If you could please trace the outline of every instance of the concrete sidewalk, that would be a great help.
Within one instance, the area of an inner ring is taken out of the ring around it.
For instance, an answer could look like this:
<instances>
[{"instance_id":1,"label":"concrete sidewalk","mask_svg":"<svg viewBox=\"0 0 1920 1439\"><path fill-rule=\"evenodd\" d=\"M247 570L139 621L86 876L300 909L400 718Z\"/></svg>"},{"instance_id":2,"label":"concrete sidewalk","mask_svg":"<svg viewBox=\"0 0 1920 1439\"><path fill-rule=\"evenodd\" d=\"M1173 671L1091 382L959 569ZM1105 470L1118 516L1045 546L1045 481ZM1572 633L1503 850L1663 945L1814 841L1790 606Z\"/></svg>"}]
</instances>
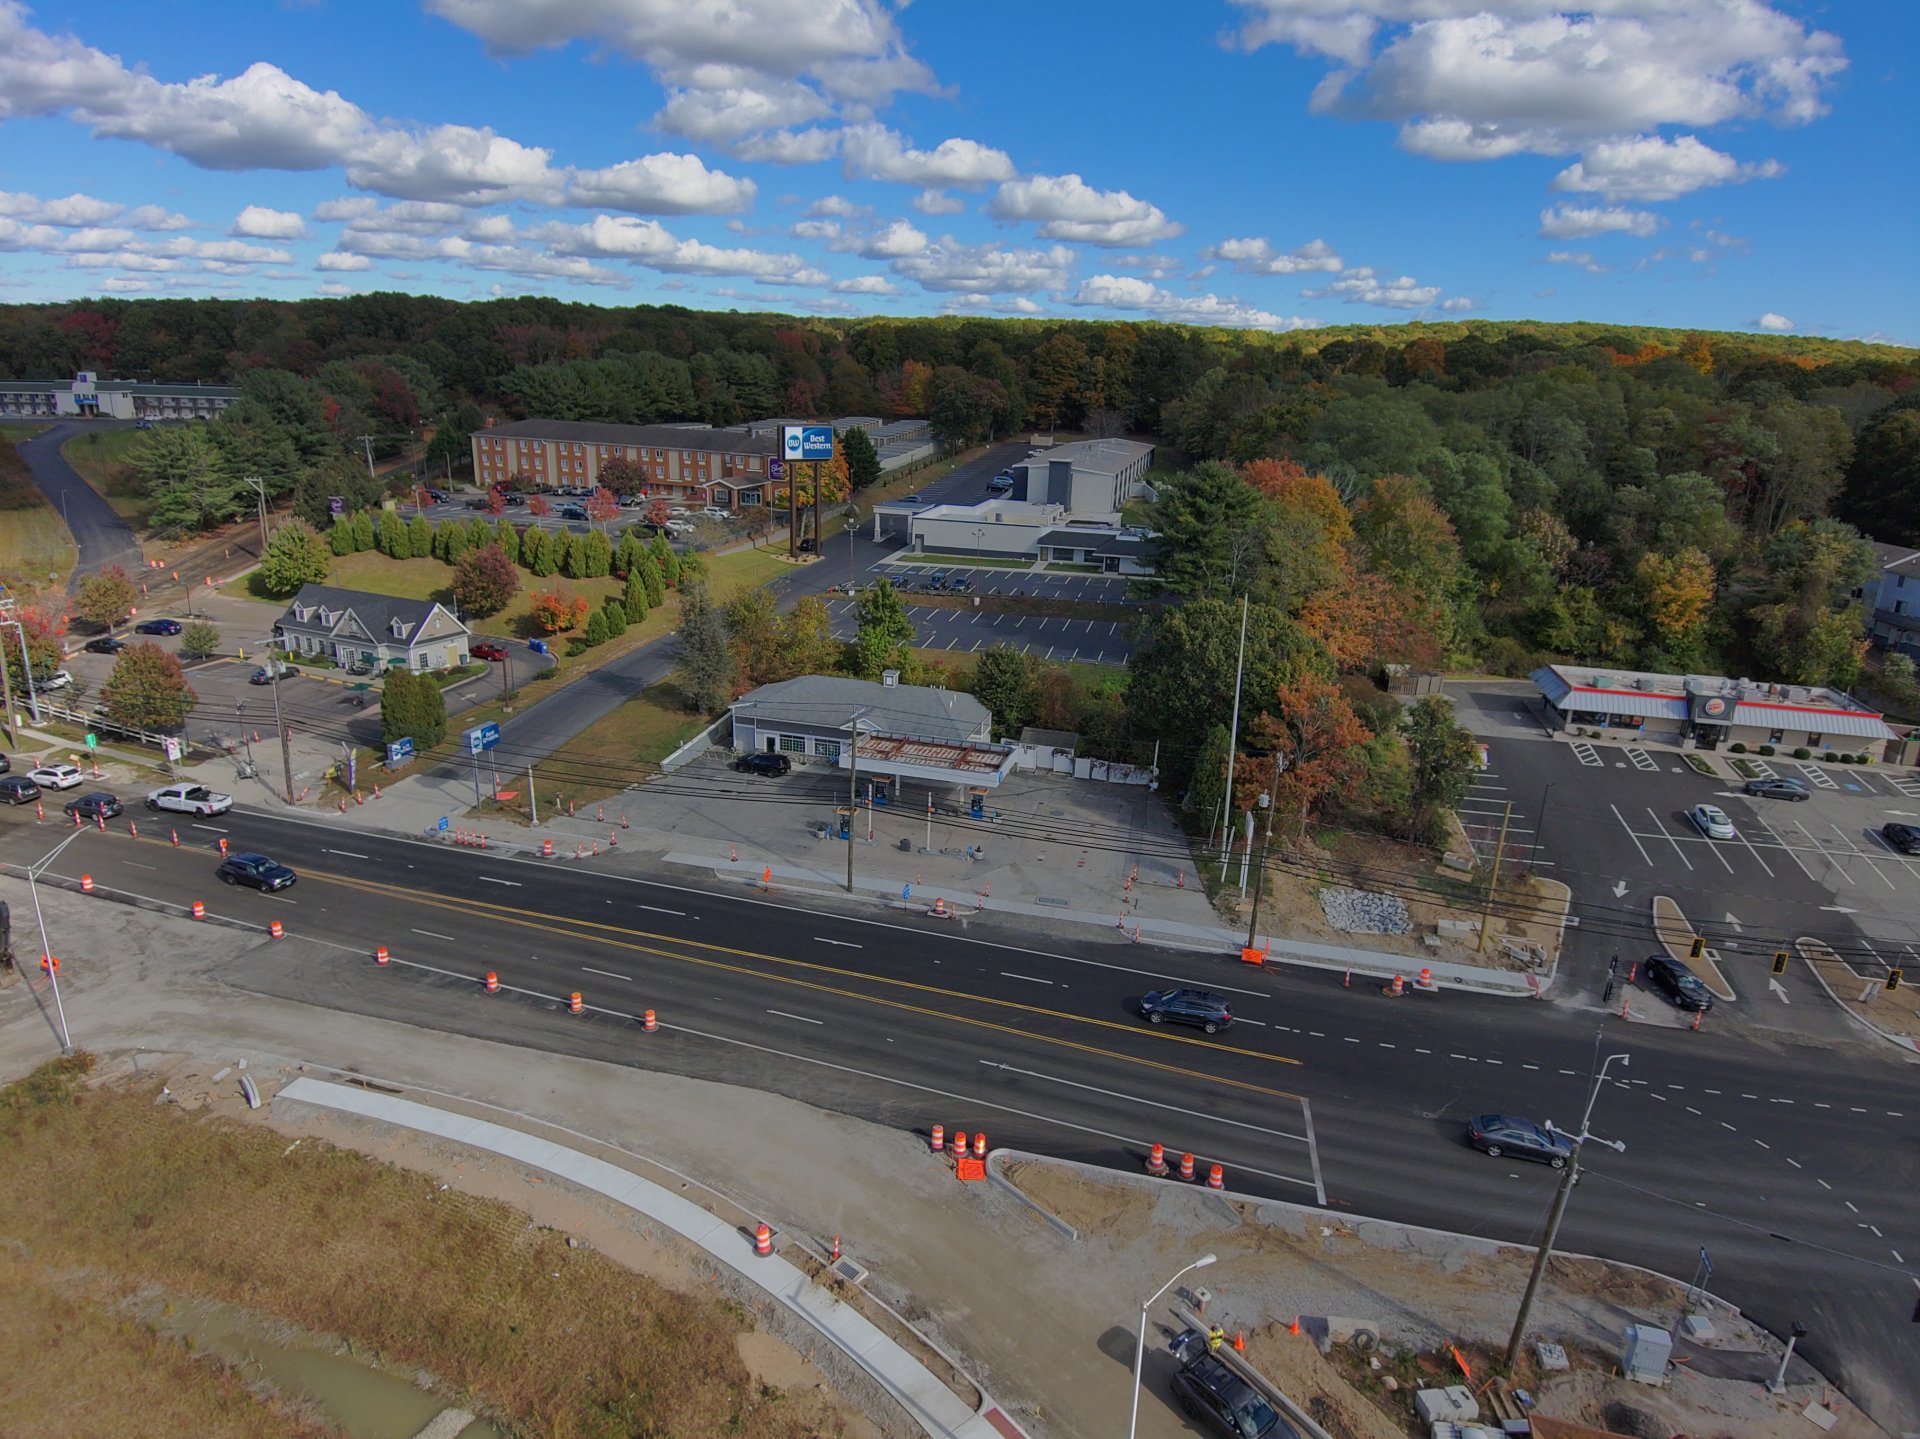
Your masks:
<instances>
[{"instance_id":1,"label":"concrete sidewalk","mask_svg":"<svg viewBox=\"0 0 1920 1439\"><path fill-rule=\"evenodd\" d=\"M605 1161L512 1128L368 1090L301 1077L281 1088L273 1103L302 1104L343 1112L444 1139L520 1162L607 1197L669 1228L784 1306L846 1354L894 1398L928 1436L951 1436L955 1439L1025 1439L1025 1431L979 1386L981 1411L973 1412L941 1381L857 1311L813 1284L804 1272L777 1254L764 1258L754 1253L752 1240L737 1227L649 1181Z\"/></svg>"}]
</instances>

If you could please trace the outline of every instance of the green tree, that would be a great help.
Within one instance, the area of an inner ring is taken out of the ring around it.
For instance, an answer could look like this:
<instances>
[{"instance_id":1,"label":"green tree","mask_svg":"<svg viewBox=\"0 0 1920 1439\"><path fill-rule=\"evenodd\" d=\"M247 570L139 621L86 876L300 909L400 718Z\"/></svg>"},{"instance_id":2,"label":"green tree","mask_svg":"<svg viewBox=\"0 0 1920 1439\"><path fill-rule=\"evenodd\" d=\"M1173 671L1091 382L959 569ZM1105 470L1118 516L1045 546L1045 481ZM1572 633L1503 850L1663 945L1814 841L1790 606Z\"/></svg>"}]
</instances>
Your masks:
<instances>
[{"instance_id":1,"label":"green tree","mask_svg":"<svg viewBox=\"0 0 1920 1439\"><path fill-rule=\"evenodd\" d=\"M354 552L364 552L375 548L376 541L373 516L369 510L361 509L353 514Z\"/></svg>"},{"instance_id":2,"label":"green tree","mask_svg":"<svg viewBox=\"0 0 1920 1439\"><path fill-rule=\"evenodd\" d=\"M550 577L558 572L558 558L550 535L545 530L530 526L522 539L522 563L534 576L543 578Z\"/></svg>"},{"instance_id":3,"label":"green tree","mask_svg":"<svg viewBox=\"0 0 1920 1439\"><path fill-rule=\"evenodd\" d=\"M1453 707L1443 696L1429 695L1416 702L1407 712L1401 726L1412 765L1409 796L1413 811L1413 832L1431 840L1437 835L1443 814L1456 808L1466 795L1477 760L1477 747L1470 732L1455 723Z\"/></svg>"},{"instance_id":4,"label":"green tree","mask_svg":"<svg viewBox=\"0 0 1920 1439\"><path fill-rule=\"evenodd\" d=\"M468 614L482 618L490 616L505 608L519 591L520 583L517 569L496 543L467 551L455 567L452 588L456 598Z\"/></svg>"},{"instance_id":5,"label":"green tree","mask_svg":"<svg viewBox=\"0 0 1920 1439\"><path fill-rule=\"evenodd\" d=\"M786 669L786 657L779 644L779 615L771 592L761 586L744 590L725 606L723 614L734 658L735 672L740 683L753 687L789 678L792 673Z\"/></svg>"},{"instance_id":6,"label":"green tree","mask_svg":"<svg viewBox=\"0 0 1920 1439\"><path fill-rule=\"evenodd\" d=\"M913 644L917 633L900 596L887 579L881 577L873 588L863 593L858 602L859 612L851 656L855 673L866 679L878 679L885 669L898 666L900 652Z\"/></svg>"},{"instance_id":7,"label":"green tree","mask_svg":"<svg viewBox=\"0 0 1920 1439\"><path fill-rule=\"evenodd\" d=\"M1163 587L1173 594L1194 598L1240 596L1258 583L1264 566L1265 538L1270 506L1229 466L1209 460L1162 483L1154 521L1156 536L1150 548Z\"/></svg>"},{"instance_id":8,"label":"green tree","mask_svg":"<svg viewBox=\"0 0 1920 1439\"><path fill-rule=\"evenodd\" d=\"M424 516L416 514L408 523L408 555L413 558L426 558L431 556L433 547L433 527Z\"/></svg>"},{"instance_id":9,"label":"green tree","mask_svg":"<svg viewBox=\"0 0 1920 1439\"><path fill-rule=\"evenodd\" d=\"M104 628L126 619L138 598L136 590L123 569L116 565L110 565L83 577L75 594L74 615L90 624Z\"/></svg>"},{"instance_id":10,"label":"green tree","mask_svg":"<svg viewBox=\"0 0 1920 1439\"><path fill-rule=\"evenodd\" d=\"M250 505L252 493L225 470L225 458L207 426L198 425L167 425L148 432L133 453L130 464L152 502L150 521L159 530L196 530L233 516L243 508L242 493L244 489Z\"/></svg>"},{"instance_id":11,"label":"green tree","mask_svg":"<svg viewBox=\"0 0 1920 1439\"><path fill-rule=\"evenodd\" d=\"M672 547L664 535L656 534L649 545L649 552L666 587L673 588L678 586L683 561L681 556Z\"/></svg>"},{"instance_id":12,"label":"green tree","mask_svg":"<svg viewBox=\"0 0 1920 1439\"><path fill-rule=\"evenodd\" d=\"M389 745L403 738L413 738L418 748L424 748L417 732L421 729L418 687L423 682L405 667L388 669L382 683L380 705L383 743Z\"/></svg>"},{"instance_id":13,"label":"green tree","mask_svg":"<svg viewBox=\"0 0 1920 1439\"><path fill-rule=\"evenodd\" d=\"M518 565L520 561L520 552L521 540L520 533L511 522L502 519L496 528L495 542L511 564Z\"/></svg>"},{"instance_id":14,"label":"green tree","mask_svg":"<svg viewBox=\"0 0 1920 1439\"><path fill-rule=\"evenodd\" d=\"M1748 610L1753 646L1767 674L1791 683L1849 685L1855 679L1866 648L1863 607L1852 597L1877 568L1872 550L1850 526L1828 519L1787 524L1768 545L1762 558L1767 582L1763 600Z\"/></svg>"},{"instance_id":15,"label":"green tree","mask_svg":"<svg viewBox=\"0 0 1920 1439\"><path fill-rule=\"evenodd\" d=\"M330 547L309 525L299 519L289 519L274 532L255 572L259 589L270 597L285 598L294 594L306 583L324 583L331 569L332 559Z\"/></svg>"},{"instance_id":16,"label":"green tree","mask_svg":"<svg viewBox=\"0 0 1920 1439\"><path fill-rule=\"evenodd\" d=\"M1208 825L1211 836L1226 817L1225 803L1227 762L1231 747L1230 731L1225 724L1218 724L1205 731L1205 738L1189 764L1183 767L1189 779L1184 802L1187 809Z\"/></svg>"},{"instance_id":17,"label":"green tree","mask_svg":"<svg viewBox=\"0 0 1920 1439\"><path fill-rule=\"evenodd\" d=\"M584 634L584 644L589 647L597 646L606 642L610 636L607 614L604 609L596 609L591 611Z\"/></svg>"},{"instance_id":18,"label":"green tree","mask_svg":"<svg viewBox=\"0 0 1920 1439\"><path fill-rule=\"evenodd\" d=\"M663 603L666 591L664 580L653 556L649 553L638 560L634 573L640 576L644 587L649 610L657 608Z\"/></svg>"},{"instance_id":19,"label":"green tree","mask_svg":"<svg viewBox=\"0 0 1920 1439\"><path fill-rule=\"evenodd\" d=\"M612 572L624 578L630 576L639 556L645 548L631 528L622 534L614 550Z\"/></svg>"},{"instance_id":20,"label":"green tree","mask_svg":"<svg viewBox=\"0 0 1920 1439\"><path fill-rule=\"evenodd\" d=\"M380 553L390 558L407 558L411 556L411 541L406 524L394 510L383 510L376 526L376 544Z\"/></svg>"},{"instance_id":21,"label":"green tree","mask_svg":"<svg viewBox=\"0 0 1920 1439\"><path fill-rule=\"evenodd\" d=\"M179 653L183 658L198 659L209 657L218 651L220 644L220 634L216 626L206 620L194 620L185 625L180 636Z\"/></svg>"},{"instance_id":22,"label":"green tree","mask_svg":"<svg viewBox=\"0 0 1920 1439\"><path fill-rule=\"evenodd\" d=\"M471 547L471 537L467 526L457 521L443 523L436 527L435 537L440 546L437 554L449 565L457 566Z\"/></svg>"},{"instance_id":23,"label":"green tree","mask_svg":"<svg viewBox=\"0 0 1920 1439\"><path fill-rule=\"evenodd\" d=\"M625 634L628 626L628 617L621 601L617 597L607 596L602 608L606 616L609 639L616 639Z\"/></svg>"},{"instance_id":24,"label":"green tree","mask_svg":"<svg viewBox=\"0 0 1920 1439\"><path fill-rule=\"evenodd\" d=\"M152 643L139 643L121 651L101 692L103 705L109 717L121 725L145 731L171 731L181 727L199 697L187 684L179 660Z\"/></svg>"},{"instance_id":25,"label":"green tree","mask_svg":"<svg viewBox=\"0 0 1920 1439\"><path fill-rule=\"evenodd\" d=\"M979 652L971 688L973 693L992 714L995 733L1004 736L1016 736L1030 721L1037 701L1038 687L1038 665L1031 654L1004 644L997 644Z\"/></svg>"},{"instance_id":26,"label":"green tree","mask_svg":"<svg viewBox=\"0 0 1920 1439\"><path fill-rule=\"evenodd\" d=\"M577 571L579 563L574 557L579 547L575 535L563 529L549 532L549 541L556 569L570 578L579 578Z\"/></svg>"},{"instance_id":27,"label":"green tree","mask_svg":"<svg viewBox=\"0 0 1920 1439\"><path fill-rule=\"evenodd\" d=\"M583 562L585 571L584 578L603 578L611 574L613 554L612 545L606 534L598 530L593 530L576 547L584 551Z\"/></svg>"},{"instance_id":28,"label":"green tree","mask_svg":"<svg viewBox=\"0 0 1920 1439\"><path fill-rule=\"evenodd\" d=\"M853 427L839 434L839 440L851 487L856 492L878 484L882 477L882 469L878 455L870 437L863 428Z\"/></svg>"},{"instance_id":29,"label":"green tree","mask_svg":"<svg viewBox=\"0 0 1920 1439\"><path fill-rule=\"evenodd\" d=\"M335 557L343 557L355 552L356 548L354 523L351 517L344 514L335 518L327 533L329 548Z\"/></svg>"},{"instance_id":30,"label":"green tree","mask_svg":"<svg viewBox=\"0 0 1920 1439\"><path fill-rule=\"evenodd\" d=\"M733 658L723 617L709 599L704 583L696 582L683 586L679 592L680 689L687 709L712 714L731 697L734 686Z\"/></svg>"},{"instance_id":31,"label":"green tree","mask_svg":"<svg viewBox=\"0 0 1920 1439\"><path fill-rule=\"evenodd\" d=\"M648 613L650 603L644 579L636 567L628 571L622 597L623 606L631 621L636 623Z\"/></svg>"},{"instance_id":32,"label":"green tree","mask_svg":"<svg viewBox=\"0 0 1920 1439\"><path fill-rule=\"evenodd\" d=\"M833 674L844 649L832 635L831 614L824 599L816 595L801 597L780 621L778 642L782 657L781 668L789 676Z\"/></svg>"}]
</instances>

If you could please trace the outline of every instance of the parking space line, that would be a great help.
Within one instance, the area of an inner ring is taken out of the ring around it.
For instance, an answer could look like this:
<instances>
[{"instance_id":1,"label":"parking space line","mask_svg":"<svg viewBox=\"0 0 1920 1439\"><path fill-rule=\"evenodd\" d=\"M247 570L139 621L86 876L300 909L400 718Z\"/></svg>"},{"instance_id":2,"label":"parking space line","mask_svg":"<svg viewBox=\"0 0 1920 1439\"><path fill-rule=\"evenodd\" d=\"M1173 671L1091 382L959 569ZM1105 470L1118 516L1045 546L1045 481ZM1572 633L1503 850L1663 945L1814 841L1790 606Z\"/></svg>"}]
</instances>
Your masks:
<instances>
[{"instance_id":1,"label":"parking space line","mask_svg":"<svg viewBox=\"0 0 1920 1439\"><path fill-rule=\"evenodd\" d=\"M1651 808L1647 806L1646 810L1660 837L1666 839L1672 846L1682 862L1690 872L1694 869L1678 840L1667 831L1657 815Z\"/></svg>"},{"instance_id":2,"label":"parking space line","mask_svg":"<svg viewBox=\"0 0 1920 1439\"><path fill-rule=\"evenodd\" d=\"M1757 849L1747 837L1743 828L1736 828L1736 836L1761 866L1769 878L1773 878L1774 874L1771 868L1759 854Z\"/></svg>"},{"instance_id":3,"label":"parking space line","mask_svg":"<svg viewBox=\"0 0 1920 1439\"><path fill-rule=\"evenodd\" d=\"M1775 845L1787 853L1802 870L1809 881L1814 879L1813 872L1793 846L1789 845L1762 819L1756 817L1755 822L1772 837Z\"/></svg>"},{"instance_id":4,"label":"parking space line","mask_svg":"<svg viewBox=\"0 0 1920 1439\"><path fill-rule=\"evenodd\" d=\"M1627 747L1623 752L1636 768L1644 772L1656 772L1659 767L1658 762L1644 750L1634 747Z\"/></svg>"},{"instance_id":5,"label":"parking space line","mask_svg":"<svg viewBox=\"0 0 1920 1439\"><path fill-rule=\"evenodd\" d=\"M1837 790L1838 786L1835 780L1823 768L1807 763L1799 763L1797 767L1803 771L1814 784L1820 787Z\"/></svg>"},{"instance_id":6,"label":"parking space line","mask_svg":"<svg viewBox=\"0 0 1920 1439\"><path fill-rule=\"evenodd\" d=\"M1806 838L1811 848L1821 854L1831 869L1838 874L1850 884L1857 883L1850 874L1840 865L1836 856L1822 846L1804 826L1797 819L1794 824Z\"/></svg>"},{"instance_id":7,"label":"parking space line","mask_svg":"<svg viewBox=\"0 0 1920 1439\"><path fill-rule=\"evenodd\" d=\"M1605 763L1592 745L1583 742L1573 744L1571 748L1575 756L1583 766L1594 767L1604 767Z\"/></svg>"},{"instance_id":8,"label":"parking space line","mask_svg":"<svg viewBox=\"0 0 1920 1439\"><path fill-rule=\"evenodd\" d=\"M1609 805L1613 812L1646 864L1652 866L1652 861L1645 848L1641 845L1638 837L1615 805Z\"/></svg>"},{"instance_id":9,"label":"parking space line","mask_svg":"<svg viewBox=\"0 0 1920 1439\"><path fill-rule=\"evenodd\" d=\"M1890 889L1897 889L1897 885L1879 868L1871 854L1855 845L1851 838L1830 822L1830 828L1834 829L1836 835L1847 845L1849 854L1864 861Z\"/></svg>"},{"instance_id":10,"label":"parking space line","mask_svg":"<svg viewBox=\"0 0 1920 1439\"><path fill-rule=\"evenodd\" d=\"M1755 777L1766 779L1778 778L1777 772L1763 759L1753 758L1746 761L1757 772Z\"/></svg>"}]
</instances>

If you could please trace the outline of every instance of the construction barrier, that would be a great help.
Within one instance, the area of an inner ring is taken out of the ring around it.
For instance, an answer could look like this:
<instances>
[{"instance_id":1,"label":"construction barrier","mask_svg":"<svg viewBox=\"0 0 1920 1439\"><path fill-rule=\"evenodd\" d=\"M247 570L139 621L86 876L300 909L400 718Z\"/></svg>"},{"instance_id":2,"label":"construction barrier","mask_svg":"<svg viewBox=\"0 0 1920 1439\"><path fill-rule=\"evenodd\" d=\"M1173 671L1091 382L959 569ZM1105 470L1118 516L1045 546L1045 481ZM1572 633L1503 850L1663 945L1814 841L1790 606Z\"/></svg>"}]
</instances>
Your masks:
<instances>
[{"instance_id":1,"label":"construction barrier","mask_svg":"<svg viewBox=\"0 0 1920 1439\"><path fill-rule=\"evenodd\" d=\"M830 1262L836 1263L839 1261L841 1252L840 1240L840 1236L836 1234L833 1238L830 1254Z\"/></svg>"},{"instance_id":2,"label":"construction barrier","mask_svg":"<svg viewBox=\"0 0 1920 1439\"><path fill-rule=\"evenodd\" d=\"M89 873L84 873L81 877L81 888L83 893L91 893L94 887L94 883L92 877Z\"/></svg>"},{"instance_id":3,"label":"construction barrier","mask_svg":"<svg viewBox=\"0 0 1920 1439\"><path fill-rule=\"evenodd\" d=\"M947 913L943 897L936 897L934 907L931 913L932 917L941 918L947 918Z\"/></svg>"},{"instance_id":4,"label":"construction barrier","mask_svg":"<svg viewBox=\"0 0 1920 1439\"><path fill-rule=\"evenodd\" d=\"M967 1132L962 1130L956 1130L954 1135L953 1150L956 1155L964 1158L968 1154L969 1142Z\"/></svg>"},{"instance_id":5,"label":"construction barrier","mask_svg":"<svg viewBox=\"0 0 1920 1439\"><path fill-rule=\"evenodd\" d=\"M1240 957L1243 963L1256 966L1264 965L1266 958L1266 950L1243 946L1240 951Z\"/></svg>"},{"instance_id":6,"label":"construction barrier","mask_svg":"<svg viewBox=\"0 0 1920 1439\"><path fill-rule=\"evenodd\" d=\"M204 903L198 899L192 902L191 909L192 917L196 920L203 920L206 914Z\"/></svg>"},{"instance_id":7,"label":"construction barrier","mask_svg":"<svg viewBox=\"0 0 1920 1439\"><path fill-rule=\"evenodd\" d=\"M270 936L274 939L279 939L284 937L284 928L282 922L277 919L270 921L269 928Z\"/></svg>"},{"instance_id":8,"label":"construction barrier","mask_svg":"<svg viewBox=\"0 0 1920 1439\"><path fill-rule=\"evenodd\" d=\"M218 839L218 850L223 858L228 854L228 840L223 836Z\"/></svg>"},{"instance_id":9,"label":"construction barrier","mask_svg":"<svg viewBox=\"0 0 1920 1439\"><path fill-rule=\"evenodd\" d=\"M487 970L487 994L496 994L500 993L500 977L491 970Z\"/></svg>"},{"instance_id":10,"label":"construction barrier","mask_svg":"<svg viewBox=\"0 0 1920 1439\"><path fill-rule=\"evenodd\" d=\"M170 831L170 838L171 844L175 847L179 847L179 838L176 828Z\"/></svg>"},{"instance_id":11,"label":"construction barrier","mask_svg":"<svg viewBox=\"0 0 1920 1439\"><path fill-rule=\"evenodd\" d=\"M1431 991L1437 988L1432 976L1430 967L1422 966L1416 981L1416 987L1424 991Z\"/></svg>"},{"instance_id":12,"label":"construction barrier","mask_svg":"<svg viewBox=\"0 0 1920 1439\"><path fill-rule=\"evenodd\" d=\"M987 1153L987 1136L982 1132L977 1131L974 1136L973 1143L973 1157L977 1159L984 1159Z\"/></svg>"},{"instance_id":13,"label":"construction barrier","mask_svg":"<svg viewBox=\"0 0 1920 1439\"><path fill-rule=\"evenodd\" d=\"M1169 1172L1169 1167L1166 1161L1163 1143L1155 1141L1152 1146L1146 1168L1148 1173L1156 1177L1165 1177Z\"/></svg>"},{"instance_id":14,"label":"construction barrier","mask_svg":"<svg viewBox=\"0 0 1920 1439\"><path fill-rule=\"evenodd\" d=\"M571 1014L578 1015L584 1012L583 998L580 991L571 992L568 1007Z\"/></svg>"},{"instance_id":15,"label":"construction barrier","mask_svg":"<svg viewBox=\"0 0 1920 1439\"><path fill-rule=\"evenodd\" d=\"M761 1222L756 1225L754 1240L754 1252L757 1257L770 1257L773 1252L772 1236L768 1224Z\"/></svg>"},{"instance_id":16,"label":"construction barrier","mask_svg":"<svg viewBox=\"0 0 1920 1439\"><path fill-rule=\"evenodd\" d=\"M40 964L42 971L50 975L57 975L60 963L57 957L43 955Z\"/></svg>"},{"instance_id":17,"label":"construction barrier","mask_svg":"<svg viewBox=\"0 0 1920 1439\"><path fill-rule=\"evenodd\" d=\"M1391 997L1401 997L1405 991L1405 982L1403 976L1395 975L1388 986L1384 988L1382 992Z\"/></svg>"},{"instance_id":18,"label":"construction barrier","mask_svg":"<svg viewBox=\"0 0 1920 1439\"><path fill-rule=\"evenodd\" d=\"M388 948L384 945L378 945L374 952L374 958L377 965L386 966L391 962Z\"/></svg>"},{"instance_id":19,"label":"construction barrier","mask_svg":"<svg viewBox=\"0 0 1920 1439\"><path fill-rule=\"evenodd\" d=\"M1191 1152L1182 1154L1179 1169L1179 1176L1182 1181L1192 1182L1195 1178L1195 1157Z\"/></svg>"},{"instance_id":20,"label":"construction barrier","mask_svg":"<svg viewBox=\"0 0 1920 1439\"><path fill-rule=\"evenodd\" d=\"M1207 1182L1207 1187L1214 1190L1224 1190L1224 1170L1222 1165L1215 1164L1209 1167Z\"/></svg>"},{"instance_id":21,"label":"construction barrier","mask_svg":"<svg viewBox=\"0 0 1920 1439\"><path fill-rule=\"evenodd\" d=\"M650 1009L643 1010L642 1025L643 1032L650 1033L656 1032L658 1028L658 1023L654 1009Z\"/></svg>"},{"instance_id":22,"label":"construction barrier","mask_svg":"<svg viewBox=\"0 0 1920 1439\"><path fill-rule=\"evenodd\" d=\"M542 840L542 858L552 858L554 855L554 842L551 838Z\"/></svg>"},{"instance_id":23,"label":"construction barrier","mask_svg":"<svg viewBox=\"0 0 1920 1439\"><path fill-rule=\"evenodd\" d=\"M935 1123L932 1127L931 1134L931 1151L937 1153L943 1152L945 1147L945 1132L944 1125Z\"/></svg>"}]
</instances>

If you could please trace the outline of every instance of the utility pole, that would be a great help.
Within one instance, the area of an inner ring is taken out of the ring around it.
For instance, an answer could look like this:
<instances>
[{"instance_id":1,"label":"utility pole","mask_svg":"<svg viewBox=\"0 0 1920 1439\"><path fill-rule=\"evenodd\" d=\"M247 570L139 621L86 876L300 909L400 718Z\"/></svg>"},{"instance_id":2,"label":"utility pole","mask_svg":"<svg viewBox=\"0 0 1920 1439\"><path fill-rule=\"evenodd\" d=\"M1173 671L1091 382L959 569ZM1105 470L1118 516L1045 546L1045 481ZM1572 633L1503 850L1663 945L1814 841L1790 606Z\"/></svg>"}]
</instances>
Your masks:
<instances>
[{"instance_id":1,"label":"utility pole","mask_svg":"<svg viewBox=\"0 0 1920 1439\"><path fill-rule=\"evenodd\" d=\"M264 559L269 541L268 526L266 512L266 488L264 480L257 476L243 476L243 481L255 491L257 498L262 547L261 555Z\"/></svg>"},{"instance_id":2,"label":"utility pole","mask_svg":"<svg viewBox=\"0 0 1920 1439\"><path fill-rule=\"evenodd\" d=\"M375 437L368 435L358 437L365 447L370 478L376 482L378 478L375 472L372 445Z\"/></svg>"},{"instance_id":3,"label":"utility pole","mask_svg":"<svg viewBox=\"0 0 1920 1439\"><path fill-rule=\"evenodd\" d=\"M1512 802L1508 801L1505 806L1498 844L1491 874L1476 953L1484 952L1491 923L1491 919L1511 816Z\"/></svg>"},{"instance_id":4,"label":"utility pole","mask_svg":"<svg viewBox=\"0 0 1920 1439\"><path fill-rule=\"evenodd\" d=\"M534 785L534 770L531 761L527 766L528 785L531 825L537 827L538 823L537 808L537 798Z\"/></svg>"},{"instance_id":5,"label":"utility pole","mask_svg":"<svg viewBox=\"0 0 1920 1439\"><path fill-rule=\"evenodd\" d=\"M1285 757L1276 752L1274 777L1267 795L1263 797L1263 806L1267 812L1267 816L1259 864L1255 871L1253 892L1246 949L1255 948L1258 911L1265 870L1270 857L1271 835L1279 775L1285 766Z\"/></svg>"},{"instance_id":6,"label":"utility pole","mask_svg":"<svg viewBox=\"0 0 1920 1439\"><path fill-rule=\"evenodd\" d=\"M281 666L284 662L275 657L269 645L267 659L272 680L270 687L273 699L276 728L279 734L283 758L284 792L286 801L290 806L294 804L293 777L290 743L290 732L284 721L280 695Z\"/></svg>"},{"instance_id":7,"label":"utility pole","mask_svg":"<svg viewBox=\"0 0 1920 1439\"><path fill-rule=\"evenodd\" d=\"M854 870L855 822L857 818L857 762L858 716L855 716L850 726L851 734L849 753L849 796L847 830L847 889L850 894L854 892Z\"/></svg>"},{"instance_id":8,"label":"utility pole","mask_svg":"<svg viewBox=\"0 0 1920 1439\"><path fill-rule=\"evenodd\" d=\"M1225 791L1227 804L1227 812L1230 817L1235 758L1237 750L1237 728L1244 671L1244 661L1249 609L1249 597L1243 593L1243 606L1230 737L1230 742ZM1221 862L1221 884L1226 884L1231 838L1231 820L1223 828Z\"/></svg>"}]
</instances>

